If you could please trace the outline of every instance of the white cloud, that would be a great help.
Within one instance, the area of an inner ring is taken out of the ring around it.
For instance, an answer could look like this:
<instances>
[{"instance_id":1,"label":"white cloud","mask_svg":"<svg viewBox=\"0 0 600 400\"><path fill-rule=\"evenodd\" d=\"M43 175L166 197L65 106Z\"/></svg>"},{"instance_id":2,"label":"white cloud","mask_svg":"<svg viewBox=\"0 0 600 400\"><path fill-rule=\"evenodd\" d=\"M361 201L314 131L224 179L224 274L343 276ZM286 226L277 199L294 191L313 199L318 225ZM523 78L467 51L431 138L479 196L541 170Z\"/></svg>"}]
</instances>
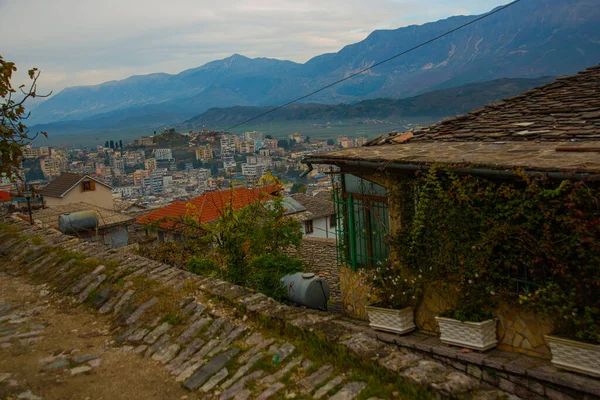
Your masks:
<instances>
[{"instance_id":1,"label":"white cloud","mask_svg":"<svg viewBox=\"0 0 600 400\"><path fill-rule=\"evenodd\" d=\"M269 57L303 62L319 54L337 51L344 46L364 39L374 29L388 29L435 20L457 14L473 14L486 12L508 0L430 0L426 7L419 0L218 0L0 0L0 35L3 39L2 54L6 60L15 61L22 71L18 76L24 82L26 69L35 65L43 71L41 89L58 91L67 86L98 84L107 80L122 79L134 74L161 72L175 73L236 53L252 57Z\"/></svg>"}]
</instances>

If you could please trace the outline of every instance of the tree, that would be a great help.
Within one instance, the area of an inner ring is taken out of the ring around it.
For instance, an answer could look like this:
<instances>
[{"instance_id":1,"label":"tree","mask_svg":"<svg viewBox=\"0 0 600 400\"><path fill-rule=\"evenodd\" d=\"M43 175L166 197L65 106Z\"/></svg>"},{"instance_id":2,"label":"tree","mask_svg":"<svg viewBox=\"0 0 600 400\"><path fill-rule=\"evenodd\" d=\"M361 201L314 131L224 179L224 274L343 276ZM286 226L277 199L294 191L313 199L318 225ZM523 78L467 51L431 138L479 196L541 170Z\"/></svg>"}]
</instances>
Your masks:
<instances>
[{"instance_id":1,"label":"tree","mask_svg":"<svg viewBox=\"0 0 600 400\"><path fill-rule=\"evenodd\" d=\"M114 141L112 140L110 140L109 147L112 149L116 148L114 146Z\"/></svg>"},{"instance_id":2,"label":"tree","mask_svg":"<svg viewBox=\"0 0 600 400\"><path fill-rule=\"evenodd\" d=\"M40 75L40 71L36 68L32 68L28 72L29 79L32 81L30 86L25 91L25 85L21 85L16 89L11 85L12 73L18 70L13 62L6 61L0 56L0 174L8 177L13 181L16 177L14 171L19 168L23 151L23 147L40 135L47 137L47 132L41 132L31 135L29 130L23 122L29 118L30 114L25 111L24 104L28 99L38 97L49 97L51 93L42 96L37 94L37 81ZM14 96L21 97L15 100ZM17 89L20 91L17 95Z\"/></svg>"},{"instance_id":3,"label":"tree","mask_svg":"<svg viewBox=\"0 0 600 400\"><path fill-rule=\"evenodd\" d=\"M105 145L104 146L105 148L109 148L109 141L106 141Z\"/></svg>"},{"instance_id":4,"label":"tree","mask_svg":"<svg viewBox=\"0 0 600 400\"><path fill-rule=\"evenodd\" d=\"M122 140L119 140L119 146L122 151L123 148L123 144Z\"/></svg>"},{"instance_id":5,"label":"tree","mask_svg":"<svg viewBox=\"0 0 600 400\"><path fill-rule=\"evenodd\" d=\"M327 145L332 146L336 144L336 141L333 139L328 139L327 141Z\"/></svg>"},{"instance_id":6,"label":"tree","mask_svg":"<svg viewBox=\"0 0 600 400\"><path fill-rule=\"evenodd\" d=\"M289 141L285 139L282 139L278 141L278 146L284 149L288 150L290 147Z\"/></svg>"},{"instance_id":7,"label":"tree","mask_svg":"<svg viewBox=\"0 0 600 400\"><path fill-rule=\"evenodd\" d=\"M310 143L311 139L310 140L310 136L307 135L304 141L306 143Z\"/></svg>"},{"instance_id":8,"label":"tree","mask_svg":"<svg viewBox=\"0 0 600 400\"><path fill-rule=\"evenodd\" d=\"M272 135L269 134L265 136L265 139L273 139Z\"/></svg>"},{"instance_id":9,"label":"tree","mask_svg":"<svg viewBox=\"0 0 600 400\"><path fill-rule=\"evenodd\" d=\"M300 193L306 193L307 191L307 186L301 183L295 182L292 186L291 190L291 194Z\"/></svg>"}]
</instances>

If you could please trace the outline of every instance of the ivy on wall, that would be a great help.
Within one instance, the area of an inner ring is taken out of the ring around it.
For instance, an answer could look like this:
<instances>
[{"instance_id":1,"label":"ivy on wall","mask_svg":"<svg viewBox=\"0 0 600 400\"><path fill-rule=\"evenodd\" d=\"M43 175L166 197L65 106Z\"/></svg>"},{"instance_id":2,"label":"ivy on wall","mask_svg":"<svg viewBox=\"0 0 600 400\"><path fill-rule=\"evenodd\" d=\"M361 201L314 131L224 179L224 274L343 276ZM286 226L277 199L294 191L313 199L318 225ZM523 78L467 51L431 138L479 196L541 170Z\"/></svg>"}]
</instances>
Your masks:
<instances>
[{"instance_id":1,"label":"ivy on wall","mask_svg":"<svg viewBox=\"0 0 600 400\"><path fill-rule=\"evenodd\" d=\"M508 301L556 318L560 333L579 339L596 343L600 342L600 189L580 181L553 182L541 177L532 177L520 172L521 179L514 181L499 181L470 176L458 176L445 167L433 166L428 172L395 182L390 189L396 211L396 229L390 240L396 261L408 276L424 276L423 280L457 291L458 305L446 315L460 320L481 321L491 317L497 301Z\"/></svg>"}]
</instances>

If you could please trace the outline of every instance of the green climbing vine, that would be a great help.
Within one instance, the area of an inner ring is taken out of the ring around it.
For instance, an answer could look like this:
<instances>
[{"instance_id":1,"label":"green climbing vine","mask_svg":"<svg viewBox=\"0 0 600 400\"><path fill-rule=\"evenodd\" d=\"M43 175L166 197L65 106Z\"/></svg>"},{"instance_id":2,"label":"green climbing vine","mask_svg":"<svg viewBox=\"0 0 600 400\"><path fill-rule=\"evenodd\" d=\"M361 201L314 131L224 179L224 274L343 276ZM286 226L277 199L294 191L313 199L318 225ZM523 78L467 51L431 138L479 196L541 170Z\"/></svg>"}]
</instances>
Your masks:
<instances>
[{"instance_id":1,"label":"green climbing vine","mask_svg":"<svg viewBox=\"0 0 600 400\"><path fill-rule=\"evenodd\" d=\"M391 193L397 203L397 227L390 240L403 275L423 277L418 284L436 285L456 292L458 304L444 315L461 320L480 321L492 317L496 303L509 301L531 310L556 318L558 332L582 340L596 343L600 342L600 189L580 181L568 180L557 183L540 176L534 177L518 172L520 179L516 181L499 181L467 175L459 176L447 168L432 166L429 171L408 179L400 180Z\"/></svg>"}]
</instances>

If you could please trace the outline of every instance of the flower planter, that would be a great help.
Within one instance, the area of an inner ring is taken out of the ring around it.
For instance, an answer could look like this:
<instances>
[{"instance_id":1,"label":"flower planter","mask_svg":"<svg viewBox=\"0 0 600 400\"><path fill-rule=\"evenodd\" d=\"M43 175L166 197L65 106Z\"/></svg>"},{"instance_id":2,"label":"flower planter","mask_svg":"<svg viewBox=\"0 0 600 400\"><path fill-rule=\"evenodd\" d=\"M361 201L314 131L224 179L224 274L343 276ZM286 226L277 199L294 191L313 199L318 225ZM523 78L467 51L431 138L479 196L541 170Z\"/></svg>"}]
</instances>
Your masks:
<instances>
[{"instance_id":1,"label":"flower planter","mask_svg":"<svg viewBox=\"0 0 600 400\"><path fill-rule=\"evenodd\" d=\"M389 309L371 306L366 306L371 328L378 330L400 334L404 334L413 331L416 327L414 323L414 313L413 308L410 307L400 310Z\"/></svg>"},{"instance_id":2,"label":"flower planter","mask_svg":"<svg viewBox=\"0 0 600 400\"><path fill-rule=\"evenodd\" d=\"M551 336L544 336L550 347L552 355L552 363L558 367L600 378L600 345L582 342Z\"/></svg>"},{"instance_id":3,"label":"flower planter","mask_svg":"<svg viewBox=\"0 0 600 400\"><path fill-rule=\"evenodd\" d=\"M490 349L496 347L497 343L496 332L496 324L497 320L493 319L481 322L463 322L453 319L441 317L435 317L440 329L441 334L440 339L443 343L472 349L481 351L485 351Z\"/></svg>"}]
</instances>

